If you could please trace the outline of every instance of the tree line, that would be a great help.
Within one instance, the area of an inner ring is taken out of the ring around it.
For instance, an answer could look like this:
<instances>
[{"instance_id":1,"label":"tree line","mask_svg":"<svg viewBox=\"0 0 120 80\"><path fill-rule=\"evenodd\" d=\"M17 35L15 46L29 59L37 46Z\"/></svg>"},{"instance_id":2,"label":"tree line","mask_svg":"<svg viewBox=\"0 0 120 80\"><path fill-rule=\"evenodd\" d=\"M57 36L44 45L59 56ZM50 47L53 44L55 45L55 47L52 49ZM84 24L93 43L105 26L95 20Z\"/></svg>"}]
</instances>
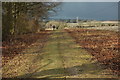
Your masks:
<instances>
[{"instance_id":1,"label":"tree line","mask_svg":"<svg viewBox=\"0 0 120 80\"><path fill-rule=\"evenodd\" d=\"M3 2L2 5L2 34L3 40L8 39L6 38L10 35L14 35L12 36L17 35L24 34L32 32L33 33L38 31L41 27L39 23L42 22L43 22L44 19L48 18L51 14L55 13L57 9L56 9L58 5L59 7L60 3L52 2Z\"/></svg>"}]
</instances>

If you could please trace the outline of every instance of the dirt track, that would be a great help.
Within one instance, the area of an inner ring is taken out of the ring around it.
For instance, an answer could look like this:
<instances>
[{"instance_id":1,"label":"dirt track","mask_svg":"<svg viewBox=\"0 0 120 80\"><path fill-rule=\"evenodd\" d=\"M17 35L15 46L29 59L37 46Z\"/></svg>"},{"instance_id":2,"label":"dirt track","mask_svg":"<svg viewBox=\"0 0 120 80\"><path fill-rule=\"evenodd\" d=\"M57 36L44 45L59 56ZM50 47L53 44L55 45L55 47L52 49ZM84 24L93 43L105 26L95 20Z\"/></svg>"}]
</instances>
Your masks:
<instances>
[{"instance_id":1,"label":"dirt track","mask_svg":"<svg viewBox=\"0 0 120 80\"><path fill-rule=\"evenodd\" d=\"M42 52L39 49L40 40L36 41L36 43L32 46L24 50L21 55L19 55L14 58L3 67L3 77L6 78L14 77L21 78L63 78L63 80L67 80L69 78L107 78L117 78L117 75L112 74L112 72L105 68L107 67L103 66L100 64L95 60L93 60L91 55L84 49L80 45L76 44L76 42L67 32L63 31L59 30L61 31L53 31L55 32L51 35L49 40L43 49Z\"/></svg>"}]
</instances>

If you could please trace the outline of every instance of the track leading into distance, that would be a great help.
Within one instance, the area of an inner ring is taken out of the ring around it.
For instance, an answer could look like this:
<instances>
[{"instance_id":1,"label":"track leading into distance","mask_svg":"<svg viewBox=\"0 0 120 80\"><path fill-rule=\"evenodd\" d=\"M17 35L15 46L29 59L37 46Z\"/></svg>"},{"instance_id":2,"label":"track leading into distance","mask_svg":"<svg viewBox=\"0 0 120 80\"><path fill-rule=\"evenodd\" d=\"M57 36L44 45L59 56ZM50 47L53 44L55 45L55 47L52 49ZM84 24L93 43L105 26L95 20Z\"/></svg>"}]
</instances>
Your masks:
<instances>
[{"instance_id":1,"label":"track leading into distance","mask_svg":"<svg viewBox=\"0 0 120 80\"><path fill-rule=\"evenodd\" d=\"M105 68L105 66L101 66L97 61L93 61L92 58L92 57L87 51L77 44L76 44L74 39L66 32L63 30L56 30L58 31L53 31L53 34L51 35L49 40L43 49L43 51L41 52L39 52L39 39L36 43L36 46L32 46L32 47L25 50L24 53L27 53L19 57L17 56L13 59L6 65L3 68L3 77L9 77L28 78L42 78L49 79L60 78L63 80L69 80L70 78L74 80L74 78L116 78L118 77L114 75ZM18 65L16 64L15 66L15 61L18 61L16 60L20 60L20 64Z\"/></svg>"}]
</instances>

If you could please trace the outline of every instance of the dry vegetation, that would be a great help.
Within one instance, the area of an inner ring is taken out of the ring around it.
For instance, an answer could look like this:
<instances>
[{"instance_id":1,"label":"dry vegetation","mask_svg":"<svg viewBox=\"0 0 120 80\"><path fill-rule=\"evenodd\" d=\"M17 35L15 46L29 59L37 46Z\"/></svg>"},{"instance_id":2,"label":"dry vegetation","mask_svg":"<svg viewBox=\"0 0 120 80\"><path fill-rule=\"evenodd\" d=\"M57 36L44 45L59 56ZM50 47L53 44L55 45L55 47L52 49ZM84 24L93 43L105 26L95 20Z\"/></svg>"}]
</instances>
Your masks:
<instances>
[{"instance_id":1,"label":"dry vegetation","mask_svg":"<svg viewBox=\"0 0 120 80\"><path fill-rule=\"evenodd\" d=\"M51 34L50 31L42 31L38 33L29 34L19 35L16 37L12 37L11 35L10 40L4 41L3 41L2 45L3 43L2 48L2 55L3 53L2 58L2 65L4 65L11 59L18 54L22 52L20 51L22 51L26 48L35 43L38 39L41 40L41 45L39 45L41 50L44 46L47 40L49 35Z\"/></svg>"},{"instance_id":2,"label":"dry vegetation","mask_svg":"<svg viewBox=\"0 0 120 80\"><path fill-rule=\"evenodd\" d=\"M98 61L102 64L108 67L108 69L112 70L115 73L119 75L120 75L120 53L119 55L118 50L120 47L118 41L119 40L118 37L118 32L110 31L102 30L86 29L66 29L66 30L76 41L76 43L80 44L80 46L88 51L93 56L93 60L94 59Z\"/></svg>"}]
</instances>

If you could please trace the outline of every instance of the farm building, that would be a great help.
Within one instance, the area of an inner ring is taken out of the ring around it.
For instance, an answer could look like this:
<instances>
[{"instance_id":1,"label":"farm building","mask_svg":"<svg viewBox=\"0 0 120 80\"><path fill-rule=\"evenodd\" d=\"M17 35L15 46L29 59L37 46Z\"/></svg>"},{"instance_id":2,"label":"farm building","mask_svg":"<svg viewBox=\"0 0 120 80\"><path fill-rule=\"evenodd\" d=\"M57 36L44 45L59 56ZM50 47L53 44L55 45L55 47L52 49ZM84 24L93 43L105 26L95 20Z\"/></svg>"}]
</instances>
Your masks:
<instances>
[{"instance_id":1,"label":"farm building","mask_svg":"<svg viewBox=\"0 0 120 80\"><path fill-rule=\"evenodd\" d=\"M52 25L46 26L46 29L44 30L57 30L58 28L58 26L54 25L50 24Z\"/></svg>"},{"instance_id":2,"label":"farm building","mask_svg":"<svg viewBox=\"0 0 120 80\"><path fill-rule=\"evenodd\" d=\"M45 30L57 30L59 26L59 22L55 21L51 21L45 24L47 25L44 27L46 27Z\"/></svg>"}]
</instances>

